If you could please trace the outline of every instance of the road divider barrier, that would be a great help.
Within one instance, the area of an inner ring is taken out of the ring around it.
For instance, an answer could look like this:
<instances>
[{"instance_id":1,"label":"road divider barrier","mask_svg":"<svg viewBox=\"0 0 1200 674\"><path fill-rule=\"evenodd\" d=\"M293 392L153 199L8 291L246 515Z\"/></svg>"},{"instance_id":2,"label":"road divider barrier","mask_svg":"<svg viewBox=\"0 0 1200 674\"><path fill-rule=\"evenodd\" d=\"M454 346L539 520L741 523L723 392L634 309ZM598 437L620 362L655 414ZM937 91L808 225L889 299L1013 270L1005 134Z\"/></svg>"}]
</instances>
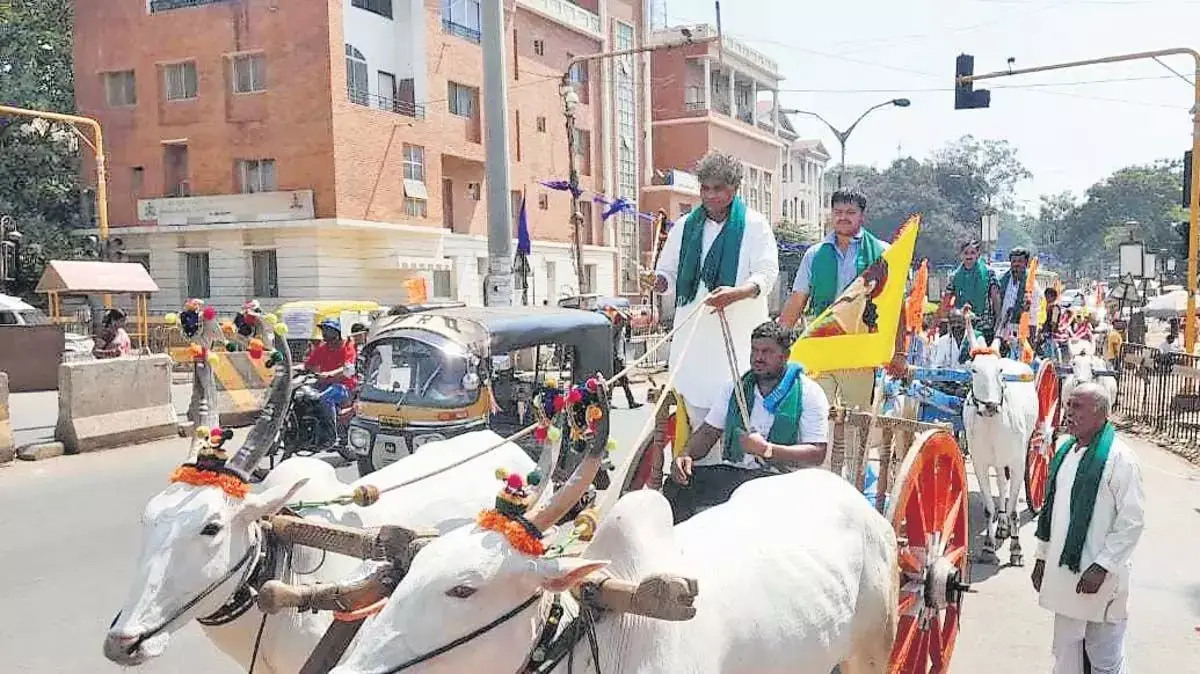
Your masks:
<instances>
[{"instance_id":1,"label":"road divider barrier","mask_svg":"<svg viewBox=\"0 0 1200 674\"><path fill-rule=\"evenodd\" d=\"M13 458L15 453L13 433L9 405L9 379L6 373L0 371L0 464L9 463Z\"/></svg>"},{"instance_id":2,"label":"road divider barrier","mask_svg":"<svg viewBox=\"0 0 1200 674\"><path fill-rule=\"evenodd\" d=\"M112 359L63 363L59 369L59 408L55 439L63 444L68 453L79 453L155 440L176 435L178 423L171 396L172 376L172 361L167 355L131 356Z\"/></svg>"}]
</instances>

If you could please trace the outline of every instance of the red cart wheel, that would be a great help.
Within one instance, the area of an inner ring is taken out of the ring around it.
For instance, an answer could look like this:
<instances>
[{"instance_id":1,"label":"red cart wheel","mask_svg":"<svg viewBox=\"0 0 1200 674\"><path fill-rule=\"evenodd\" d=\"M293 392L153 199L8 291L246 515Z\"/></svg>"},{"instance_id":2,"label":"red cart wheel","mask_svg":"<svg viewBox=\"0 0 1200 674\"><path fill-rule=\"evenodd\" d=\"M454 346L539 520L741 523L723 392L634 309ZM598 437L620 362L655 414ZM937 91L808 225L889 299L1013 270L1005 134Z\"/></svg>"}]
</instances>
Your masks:
<instances>
[{"instance_id":1,"label":"red cart wheel","mask_svg":"<svg viewBox=\"0 0 1200 674\"><path fill-rule=\"evenodd\" d=\"M661 394L669 397L658 410L655 427L650 436L637 450L630 469L626 475L620 493L622 495L645 487L654 471L663 471L662 460L664 449L673 446L675 427L675 414L671 408L677 402L673 392L668 391Z\"/></svg>"},{"instance_id":2,"label":"red cart wheel","mask_svg":"<svg viewBox=\"0 0 1200 674\"><path fill-rule=\"evenodd\" d=\"M1024 480L1027 505L1033 514L1039 513L1045 503L1050 463L1053 454L1057 423L1060 414L1059 395L1060 386L1056 370L1052 362L1047 361L1038 372L1036 383L1039 406L1038 418L1028 446Z\"/></svg>"},{"instance_id":3,"label":"red cart wheel","mask_svg":"<svg viewBox=\"0 0 1200 674\"><path fill-rule=\"evenodd\" d=\"M887 514L897 533L899 544L900 590L899 623L888 670L890 674L930 674L947 672L960 624L962 601L969 569L968 485L963 456L952 435L944 430L923 432L914 442L898 472Z\"/></svg>"}]
</instances>

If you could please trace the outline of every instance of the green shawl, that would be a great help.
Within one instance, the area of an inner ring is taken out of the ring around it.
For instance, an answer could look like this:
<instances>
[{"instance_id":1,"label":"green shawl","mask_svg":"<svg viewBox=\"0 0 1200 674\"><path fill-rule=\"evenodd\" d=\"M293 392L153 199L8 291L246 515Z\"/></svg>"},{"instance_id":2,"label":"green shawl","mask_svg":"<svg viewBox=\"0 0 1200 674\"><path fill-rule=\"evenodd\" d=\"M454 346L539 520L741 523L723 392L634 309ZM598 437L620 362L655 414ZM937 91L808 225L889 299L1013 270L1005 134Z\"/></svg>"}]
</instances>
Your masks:
<instances>
[{"instance_id":1,"label":"green shawl","mask_svg":"<svg viewBox=\"0 0 1200 674\"><path fill-rule=\"evenodd\" d=\"M997 312L1001 311L1003 303L1010 281L1017 285L1017 298L1008 315L1002 317L1006 324L1015 324L1019 322L1021 314L1025 312L1028 308L1025 301L1025 288L1027 280L1027 272L1014 276L1010 270L1005 272L1000 278L998 283L1002 305L995 308Z\"/></svg>"},{"instance_id":2,"label":"green shawl","mask_svg":"<svg viewBox=\"0 0 1200 674\"><path fill-rule=\"evenodd\" d=\"M802 397L803 389L803 369L795 363L789 363L787 371L775 389L764 398L764 406L775 416L767 438L769 442L782 445L796 445L799 435L799 423L803 409ZM740 444L740 437L745 431L735 392L730 397L727 410L722 457L727 462L739 463L744 459L745 453ZM756 386L755 377L751 371L742 376L741 382L745 399L752 410Z\"/></svg>"},{"instance_id":3,"label":"green shawl","mask_svg":"<svg viewBox=\"0 0 1200 674\"><path fill-rule=\"evenodd\" d=\"M960 265L952 274L950 286L956 298L956 304L958 308L962 308L969 303L972 307L975 314L982 316L987 314L990 272L987 266L982 259L978 259L972 268L965 268Z\"/></svg>"},{"instance_id":4,"label":"green shawl","mask_svg":"<svg viewBox=\"0 0 1200 674\"><path fill-rule=\"evenodd\" d=\"M821 246L813 258L810 276L810 289L809 314L815 316L820 314L836 300L838 295L844 288L839 287L837 250L835 242L825 241ZM856 274L860 275L883 255L883 247L880 240L864 227L861 231L861 237L858 241L856 256Z\"/></svg>"},{"instance_id":5,"label":"green shawl","mask_svg":"<svg viewBox=\"0 0 1200 674\"><path fill-rule=\"evenodd\" d=\"M676 306L683 306L695 301L702 280L709 291L722 286L736 286L740 251L745 228L746 207L740 196L734 196L727 219L714 240L702 265L700 259L703 243L704 226L708 216L702 206L695 209L688 215L684 223L677 276Z\"/></svg>"},{"instance_id":6,"label":"green shawl","mask_svg":"<svg viewBox=\"0 0 1200 674\"><path fill-rule=\"evenodd\" d=\"M1083 548L1092 517L1103 474L1115 435L1115 429L1111 423L1105 423L1092 444L1081 459L1071 490L1070 501L1070 519L1065 544L1058 563L1079 574ZM1060 467L1077 442L1076 438L1068 436L1052 459L1045 505L1039 516L1036 532L1037 539L1048 542L1050 538L1053 508L1055 503L1057 477Z\"/></svg>"}]
</instances>

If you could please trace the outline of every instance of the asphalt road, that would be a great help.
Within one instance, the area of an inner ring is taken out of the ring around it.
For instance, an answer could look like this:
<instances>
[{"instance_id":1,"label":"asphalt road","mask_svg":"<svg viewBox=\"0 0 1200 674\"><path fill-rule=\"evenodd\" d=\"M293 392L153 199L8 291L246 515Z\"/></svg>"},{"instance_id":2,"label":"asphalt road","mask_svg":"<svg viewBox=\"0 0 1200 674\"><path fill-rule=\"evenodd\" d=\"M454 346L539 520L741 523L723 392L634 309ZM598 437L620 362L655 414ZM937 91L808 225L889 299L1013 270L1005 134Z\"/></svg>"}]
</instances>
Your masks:
<instances>
[{"instance_id":1,"label":"asphalt road","mask_svg":"<svg viewBox=\"0 0 1200 674\"><path fill-rule=\"evenodd\" d=\"M162 488L170 470L185 457L186 443L181 439L32 463L19 462L0 468L0 627L0 673L89 674L118 671L100 655L103 636L126 591L139 544L139 515L148 498ZM1200 623L1200 577L1196 573L1200 544L1200 471L1156 448L1134 441L1143 464L1149 524L1137 553L1129 632L1129 651L1134 672L1189 672L1200 662L1200 635L1192 630ZM1050 616L1038 607L1028 580L1028 569L975 566L952 671L968 674L1019 674L1050 671ZM193 623L175 636L164 656L137 670L146 674L236 674L239 670L216 651ZM618 463L645 418L645 410L634 412L614 412L614 436L619 440ZM1030 564L1033 556L1032 524L1021 530ZM973 524L982 521L978 498L973 502ZM353 478L353 470L345 467L338 472Z\"/></svg>"}]
</instances>

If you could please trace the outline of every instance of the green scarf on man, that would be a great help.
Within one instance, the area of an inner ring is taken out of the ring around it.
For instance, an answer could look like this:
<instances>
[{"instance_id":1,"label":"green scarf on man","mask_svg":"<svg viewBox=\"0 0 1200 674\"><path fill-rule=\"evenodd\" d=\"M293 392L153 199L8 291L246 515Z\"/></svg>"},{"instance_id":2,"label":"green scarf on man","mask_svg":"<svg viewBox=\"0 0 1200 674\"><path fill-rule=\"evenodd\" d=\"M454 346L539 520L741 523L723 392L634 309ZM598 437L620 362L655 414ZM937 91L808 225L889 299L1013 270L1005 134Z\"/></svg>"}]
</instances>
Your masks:
<instances>
[{"instance_id":1,"label":"green scarf on man","mask_svg":"<svg viewBox=\"0 0 1200 674\"><path fill-rule=\"evenodd\" d=\"M676 306L685 306L696 299L702 280L709 291L722 286L732 287L736 285L742 239L744 235L746 208L741 196L735 196L730 206L728 216L713 242L701 265L700 258L703 246L704 226L708 217L703 206L693 209L684 222L677 277Z\"/></svg>"},{"instance_id":2,"label":"green scarf on man","mask_svg":"<svg viewBox=\"0 0 1200 674\"><path fill-rule=\"evenodd\" d=\"M1080 572L1082 553L1093 514L1104 470L1115 436L1115 429L1111 423L1106 422L1080 460L1070 494L1070 518L1065 544L1058 563L1076 574ZM1065 459L1077 444L1077 438L1068 436L1052 459L1045 505L1039 516L1035 536L1042 541L1049 542L1055 500L1058 473Z\"/></svg>"},{"instance_id":3,"label":"green scarf on man","mask_svg":"<svg viewBox=\"0 0 1200 674\"><path fill-rule=\"evenodd\" d=\"M988 306L988 297L990 286L990 272L985 262L978 258L972 267L966 268L961 265L954 271L951 277L951 288L956 298L956 306L961 309L967 304L971 305L974 313L980 316L986 315Z\"/></svg>"},{"instance_id":4,"label":"green scarf on man","mask_svg":"<svg viewBox=\"0 0 1200 674\"><path fill-rule=\"evenodd\" d=\"M811 293L807 312L813 316L819 315L835 301L844 288L839 287L838 262L836 246L835 242L825 241L813 258L810 276ZM856 274L860 275L872 264L882 257L884 250L882 242L864 227L860 231L861 236L858 240L856 255Z\"/></svg>"},{"instance_id":5,"label":"green scarf on man","mask_svg":"<svg viewBox=\"0 0 1200 674\"><path fill-rule=\"evenodd\" d=\"M1027 310L1025 299L1025 289L1027 278L1025 270L1015 275L1011 269L1001 276L998 283L1002 305L1011 281L1017 288L1017 300L1010 309L1008 315L1004 317L1006 323L1015 324L1019 322L1021 314ZM997 312L1002 311L1002 307L996 307Z\"/></svg>"},{"instance_id":6,"label":"green scarf on man","mask_svg":"<svg viewBox=\"0 0 1200 674\"><path fill-rule=\"evenodd\" d=\"M783 376L774 389L764 397L764 407L775 416L767 439L771 443L782 445L796 445L799 435L799 424L803 408L802 396L804 368L796 363L788 363ZM740 444L741 435L746 431L734 391L728 403L722 455L723 461L740 464L746 455ZM751 412L754 402L757 383L753 372L747 372L741 379L744 397Z\"/></svg>"}]
</instances>

